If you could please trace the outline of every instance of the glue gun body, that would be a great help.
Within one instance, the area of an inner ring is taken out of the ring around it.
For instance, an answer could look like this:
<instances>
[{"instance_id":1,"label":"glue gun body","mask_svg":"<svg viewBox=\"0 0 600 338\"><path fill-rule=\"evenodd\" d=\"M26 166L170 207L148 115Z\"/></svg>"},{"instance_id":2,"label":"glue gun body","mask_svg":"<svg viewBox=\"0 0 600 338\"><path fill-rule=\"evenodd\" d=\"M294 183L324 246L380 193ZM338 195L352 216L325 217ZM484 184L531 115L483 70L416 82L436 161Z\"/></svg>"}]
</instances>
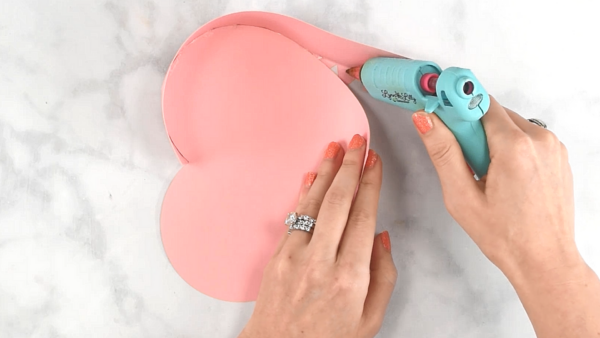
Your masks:
<instances>
[{"instance_id":1,"label":"glue gun body","mask_svg":"<svg viewBox=\"0 0 600 338\"><path fill-rule=\"evenodd\" d=\"M429 113L435 112L452 132L460 145L466 160L478 177L483 177L487 172L490 162L488 145L481 119L489 109L490 103L489 95L470 70L454 67L443 70L433 62L393 58L373 58L366 62L360 70L360 79L371 96L378 99L411 111L423 110Z\"/></svg>"}]
</instances>

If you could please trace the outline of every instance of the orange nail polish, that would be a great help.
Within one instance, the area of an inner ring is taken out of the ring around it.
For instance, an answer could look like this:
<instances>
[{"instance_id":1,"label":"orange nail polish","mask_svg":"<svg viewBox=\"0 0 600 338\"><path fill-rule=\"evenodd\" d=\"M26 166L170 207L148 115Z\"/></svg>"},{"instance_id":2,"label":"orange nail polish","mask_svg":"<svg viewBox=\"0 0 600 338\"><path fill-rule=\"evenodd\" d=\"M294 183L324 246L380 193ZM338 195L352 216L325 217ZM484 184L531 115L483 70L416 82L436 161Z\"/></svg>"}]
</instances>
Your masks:
<instances>
[{"instance_id":1,"label":"orange nail polish","mask_svg":"<svg viewBox=\"0 0 600 338\"><path fill-rule=\"evenodd\" d=\"M366 168L370 168L374 167L378 160L378 154L374 151L371 148L368 153L367 159L366 162Z\"/></svg>"},{"instance_id":2,"label":"orange nail polish","mask_svg":"<svg viewBox=\"0 0 600 338\"><path fill-rule=\"evenodd\" d=\"M365 141L363 137L357 134L355 135L354 135L350 143L349 144L349 149L353 150L356 149L360 148L364 145Z\"/></svg>"},{"instance_id":3,"label":"orange nail polish","mask_svg":"<svg viewBox=\"0 0 600 338\"><path fill-rule=\"evenodd\" d=\"M340 148L340 147L339 143L335 142L331 142L328 146L326 151L325 154L325 159L332 159L336 157Z\"/></svg>"},{"instance_id":4,"label":"orange nail polish","mask_svg":"<svg viewBox=\"0 0 600 338\"><path fill-rule=\"evenodd\" d=\"M382 244L386 251L391 252L391 243L388 231L383 231L385 232L382 232L380 237L381 237Z\"/></svg>"},{"instance_id":5,"label":"orange nail polish","mask_svg":"<svg viewBox=\"0 0 600 338\"><path fill-rule=\"evenodd\" d=\"M304 183L306 187L311 187L316 179L317 173L312 172L308 172L305 177L305 181Z\"/></svg>"},{"instance_id":6,"label":"orange nail polish","mask_svg":"<svg viewBox=\"0 0 600 338\"><path fill-rule=\"evenodd\" d=\"M431 118L425 113L414 113L412 116L413 122L418 130L421 134L424 134L431 130L433 126Z\"/></svg>"}]
</instances>

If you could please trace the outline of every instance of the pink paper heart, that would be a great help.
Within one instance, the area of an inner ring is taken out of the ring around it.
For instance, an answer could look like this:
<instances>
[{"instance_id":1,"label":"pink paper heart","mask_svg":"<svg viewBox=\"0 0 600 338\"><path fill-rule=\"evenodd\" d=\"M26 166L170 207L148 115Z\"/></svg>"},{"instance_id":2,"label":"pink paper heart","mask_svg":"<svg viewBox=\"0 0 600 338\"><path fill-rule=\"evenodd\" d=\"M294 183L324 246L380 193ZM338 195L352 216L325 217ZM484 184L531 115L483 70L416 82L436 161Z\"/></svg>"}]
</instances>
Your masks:
<instances>
[{"instance_id":1,"label":"pink paper heart","mask_svg":"<svg viewBox=\"0 0 600 338\"><path fill-rule=\"evenodd\" d=\"M390 54L337 37L297 20L271 13L245 12L222 17L202 27L186 41L171 64L163 87L163 109L165 124L175 151L184 165L170 184L163 202L161 217L161 234L166 254L178 274L193 287L209 296L228 301L250 301L256 299L263 271L279 240L287 230L283 223L286 213L294 210L302 179L306 171L315 171L329 141L338 141L344 145L356 133L369 137L368 121L360 104L341 79L351 81L344 72L347 67L360 64L371 57ZM337 65L340 79L328 68Z\"/></svg>"}]
</instances>

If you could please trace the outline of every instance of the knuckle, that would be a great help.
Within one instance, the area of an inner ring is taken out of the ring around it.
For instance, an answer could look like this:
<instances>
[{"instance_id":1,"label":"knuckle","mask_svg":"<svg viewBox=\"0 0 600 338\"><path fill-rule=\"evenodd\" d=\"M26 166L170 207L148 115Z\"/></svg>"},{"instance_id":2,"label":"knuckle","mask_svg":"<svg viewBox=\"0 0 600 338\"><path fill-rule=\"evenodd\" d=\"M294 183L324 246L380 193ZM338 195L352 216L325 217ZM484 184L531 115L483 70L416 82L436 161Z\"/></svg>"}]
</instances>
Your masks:
<instances>
[{"instance_id":1,"label":"knuckle","mask_svg":"<svg viewBox=\"0 0 600 338\"><path fill-rule=\"evenodd\" d=\"M300 213L314 213L318 212L321 206L322 202L322 200L316 197L306 197L299 205L299 210L301 210ZM314 217L316 215L310 215Z\"/></svg>"},{"instance_id":2,"label":"knuckle","mask_svg":"<svg viewBox=\"0 0 600 338\"><path fill-rule=\"evenodd\" d=\"M329 181L333 175L333 172L331 168L325 166L321 166L318 171L317 173L317 177L322 180Z\"/></svg>"},{"instance_id":3,"label":"knuckle","mask_svg":"<svg viewBox=\"0 0 600 338\"><path fill-rule=\"evenodd\" d=\"M346 194L347 195L344 191L337 189L331 189L326 195L324 202L328 204L329 206L338 207L346 204L347 198Z\"/></svg>"},{"instance_id":4,"label":"knuckle","mask_svg":"<svg viewBox=\"0 0 600 338\"><path fill-rule=\"evenodd\" d=\"M432 160L439 166L445 166L451 161L453 153L451 144L447 143L439 143L431 146L430 153Z\"/></svg>"},{"instance_id":5,"label":"knuckle","mask_svg":"<svg viewBox=\"0 0 600 338\"><path fill-rule=\"evenodd\" d=\"M325 279L325 274L322 269L315 265L309 265L306 270L306 278L310 285L320 285L324 283Z\"/></svg>"},{"instance_id":6,"label":"knuckle","mask_svg":"<svg viewBox=\"0 0 600 338\"><path fill-rule=\"evenodd\" d=\"M291 264L290 263L293 258L289 255L281 255L276 258L273 258L268 264L263 272L263 276L268 277L272 279L281 280L288 274L291 268Z\"/></svg>"},{"instance_id":7,"label":"knuckle","mask_svg":"<svg viewBox=\"0 0 600 338\"><path fill-rule=\"evenodd\" d=\"M363 178L361 182L360 183L360 188L363 189L367 189L378 188L380 184L380 182L379 180L374 178L369 176L370 177L363 176Z\"/></svg>"},{"instance_id":8,"label":"knuckle","mask_svg":"<svg viewBox=\"0 0 600 338\"><path fill-rule=\"evenodd\" d=\"M345 259L341 260L337 263L337 276L341 286L346 287L350 287L355 288L360 286L363 279L366 277L370 276L370 269L368 266L360 264L353 260Z\"/></svg>"},{"instance_id":9,"label":"knuckle","mask_svg":"<svg viewBox=\"0 0 600 338\"><path fill-rule=\"evenodd\" d=\"M384 275L385 278L391 285L395 285L397 281L398 277L398 271L396 267L394 266L392 266Z\"/></svg>"},{"instance_id":10,"label":"knuckle","mask_svg":"<svg viewBox=\"0 0 600 338\"><path fill-rule=\"evenodd\" d=\"M530 137L528 137L525 133L521 132L514 132L510 136L513 141L513 146L518 153L523 154L529 154L534 152L534 147L533 142Z\"/></svg>"},{"instance_id":11,"label":"knuckle","mask_svg":"<svg viewBox=\"0 0 600 338\"><path fill-rule=\"evenodd\" d=\"M360 208L355 210L350 214L348 223L352 225L353 227L357 227L368 226L375 223L376 219L374 215L366 209Z\"/></svg>"},{"instance_id":12,"label":"knuckle","mask_svg":"<svg viewBox=\"0 0 600 338\"><path fill-rule=\"evenodd\" d=\"M353 168L357 167L361 165L361 162L358 160L352 157L348 158L349 157L345 157L342 163L342 168Z\"/></svg>"},{"instance_id":13,"label":"knuckle","mask_svg":"<svg viewBox=\"0 0 600 338\"><path fill-rule=\"evenodd\" d=\"M361 272L358 264L353 260L348 259L344 259L337 262L337 267L339 276L343 278L353 278Z\"/></svg>"},{"instance_id":14,"label":"knuckle","mask_svg":"<svg viewBox=\"0 0 600 338\"><path fill-rule=\"evenodd\" d=\"M360 286L358 280L350 273L346 272L340 273L336 276L334 286L335 291L342 293L353 293L358 290Z\"/></svg>"},{"instance_id":15,"label":"knuckle","mask_svg":"<svg viewBox=\"0 0 600 338\"><path fill-rule=\"evenodd\" d=\"M536 156L537 151L535 147L534 142L529 136L524 133L514 133L512 139L513 140L511 152L516 155L510 164L511 166L520 170L530 170L535 166Z\"/></svg>"},{"instance_id":16,"label":"knuckle","mask_svg":"<svg viewBox=\"0 0 600 338\"><path fill-rule=\"evenodd\" d=\"M555 134L550 131L544 129L544 130L540 131L538 135L539 141L545 145L554 146L558 145L560 142L556 136Z\"/></svg>"}]
</instances>

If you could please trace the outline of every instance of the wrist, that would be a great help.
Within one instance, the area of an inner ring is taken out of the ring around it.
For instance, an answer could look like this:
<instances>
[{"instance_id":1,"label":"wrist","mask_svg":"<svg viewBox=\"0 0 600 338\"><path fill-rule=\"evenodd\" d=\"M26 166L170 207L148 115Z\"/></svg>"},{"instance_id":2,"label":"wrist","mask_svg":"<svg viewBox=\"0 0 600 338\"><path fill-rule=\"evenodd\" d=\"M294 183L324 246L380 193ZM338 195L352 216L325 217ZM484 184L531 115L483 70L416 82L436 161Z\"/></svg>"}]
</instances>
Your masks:
<instances>
[{"instance_id":1,"label":"wrist","mask_svg":"<svg viewBox=\"0 0 600 338\"><path fill-rule=\"evenodd\" d=\"M579 253L573 242L573 245L565 246L558 250L545 250L536 255L532 254L520 257L501 269L511 283L516 288L531 286L539 287L557 285L574 282L583 278L587 275L589 268Z\"/></svg>"}]
</instances>

